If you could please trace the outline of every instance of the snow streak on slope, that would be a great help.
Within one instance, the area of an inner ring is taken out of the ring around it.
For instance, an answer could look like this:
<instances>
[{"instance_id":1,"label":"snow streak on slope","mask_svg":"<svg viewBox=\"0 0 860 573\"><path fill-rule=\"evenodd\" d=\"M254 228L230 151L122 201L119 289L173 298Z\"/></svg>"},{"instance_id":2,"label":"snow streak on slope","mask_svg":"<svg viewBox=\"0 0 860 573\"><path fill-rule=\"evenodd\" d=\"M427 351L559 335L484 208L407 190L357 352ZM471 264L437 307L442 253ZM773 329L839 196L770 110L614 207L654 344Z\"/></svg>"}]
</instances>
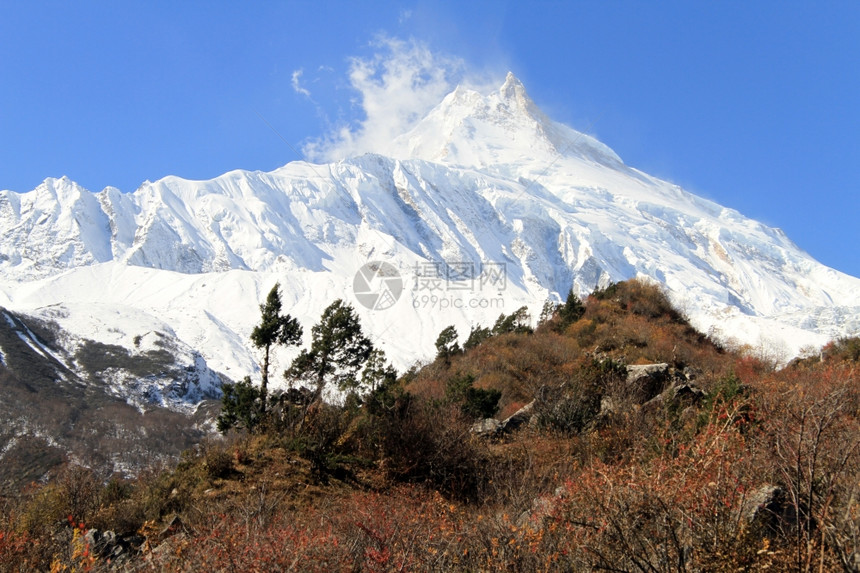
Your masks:
<instances>
[{"instance_id":1,"label":"snow streak on slope","mask_svg":"<svg viewBox=\"0 0 860 573\"><path fill-rule=\"evenodd\" d=\"M269 173L234 171L207 182L168 177L124 195L111 188L92 194L67 179L49 180L30 193L0 192L0 306L32 313L61 302L69 311L58 323L80 336L127 347L156 322L201 354L212 368L236 379L255 370L258 357L249 344L249 334L258 318L258 304L277 280L283 287L286 310L301 320L307 333L325 305L340 297L355 305L376 341L400 367L431 356L438 331L453 323L464 337L471 325L491 323L500 314L527 304L536 316L546 298L562 298L572 285L581 295L610 282L640 276L662 283L698 328L751 344L783 346L790 355L806 344L820 345L833 336L860 333L860 280L822 266L795 246L783 233L627 166L605 144L547 118L528 97L521 83L510 74L501 89L486 95L458 87L411 130L393 141L389 156L369 154L323 165L295 162ZM354 274L368 261L387 261L400 271L406 290L390 309L373 311L362 307L352 293ZM483 281L487 269L501 270L504 281ZM427 272L439 272L438 281L429 281Z\"/></svg>"}]
</instances>

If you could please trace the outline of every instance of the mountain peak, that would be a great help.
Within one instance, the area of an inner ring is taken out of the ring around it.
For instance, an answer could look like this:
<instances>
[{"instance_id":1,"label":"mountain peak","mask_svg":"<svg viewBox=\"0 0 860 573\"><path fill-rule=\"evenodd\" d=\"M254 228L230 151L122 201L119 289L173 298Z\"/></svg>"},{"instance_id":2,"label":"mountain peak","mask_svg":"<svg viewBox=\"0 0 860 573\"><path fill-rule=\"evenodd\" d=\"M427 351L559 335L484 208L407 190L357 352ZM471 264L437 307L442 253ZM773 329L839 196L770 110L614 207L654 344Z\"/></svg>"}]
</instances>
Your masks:
<instances>
[{"instance_id":1,"label":"mountain peak","mask_svg":"<svg viewBox=\"0 0 860 573\"><path fill-rule=\"evenodd\" d=\"M511 72L509 71L506 76L505 82L501 87L499 91L504 99L510 99L526 95L524 86L520 80Z\"/></svg>"},{"instance_id":2,"label":"mountain peak","mask_svg":"<svg viewBox=\"0 0 860 573\"><path fill-rule=\"evenodd\" d=\"M499 90L501 100L518 112L531 120L541 124L551 124L552 122L537 106L528 95L524 86L521 81L514 76L512 72L508 72L504 83Z\"/></svg>"},{"instance_id":3,"label":"mountain peak","mask_svg":"<svg viewBox=\"0 0 860 573\"><path fill-rule=\"evenodd\" d=\"M595 139L552 120L544 114L529 96L524 85L513 73L508 72L501 87L488 93L482 93L459 85L410 130L393 141L388 154L401 159L422 159L454 166L466 167L547 165L560 155L570 155L609 165L621 165L621 160L611 149Z\"/></svg>"}]
</instances>

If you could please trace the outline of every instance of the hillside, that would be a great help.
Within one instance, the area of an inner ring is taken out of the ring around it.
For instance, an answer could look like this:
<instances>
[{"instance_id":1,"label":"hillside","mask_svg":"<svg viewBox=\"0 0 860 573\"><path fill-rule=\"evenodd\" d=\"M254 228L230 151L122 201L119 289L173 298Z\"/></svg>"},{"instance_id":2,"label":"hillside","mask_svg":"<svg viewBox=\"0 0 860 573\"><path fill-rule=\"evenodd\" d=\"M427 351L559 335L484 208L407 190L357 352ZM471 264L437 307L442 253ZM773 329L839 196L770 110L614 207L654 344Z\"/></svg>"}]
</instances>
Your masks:
<instances>
[{"instance_id":1,"label":"hillside","mask_svg":"<svg viewBox=\"0 0 860 573\"><path fill-rule=\"evenodd\" d=\"M133 352L88 340L77 340L52 322L41 321L0 308L0 420L0 495L19 491L21 487L44 478L52 471L71 461L88 466L96 471L130 476L159 462L173 463L182 451L192 447L212 431L212 416L219 406L221 385L211 386L211 372L202 364L176 362L183 352L151 334ZM185 405L184 410L170 409L164 404ZM129 405L130 396L137 398Z\"/></svg>"},{"instance_id":2,"label":"hillside","mask_svg":"<svg viewBox=\"0 0 860 573\"><path fill-rule=\"evenodd\" d=\"M224 441L207 441L185 455L177 467L129 481L103 478L81 467L70 466L49 483L6 501L0 541L0 567L11 572L53 567L57 570L206 571L478 571L592 570L649 571L857 571L860 566L858 486L860 471L859 340L842 339L782 369L754 348L728 349L696 330L658 287L642 280L608 284L581 303L574 297L547 311L534 331L519 311L475 328L468 339L439 336L435 361L397 377L382 375L340 403L307 403L285 393L251 434L233 430ZM495 412L497 424L482 418Z\"/></svg>"}]
</instances>

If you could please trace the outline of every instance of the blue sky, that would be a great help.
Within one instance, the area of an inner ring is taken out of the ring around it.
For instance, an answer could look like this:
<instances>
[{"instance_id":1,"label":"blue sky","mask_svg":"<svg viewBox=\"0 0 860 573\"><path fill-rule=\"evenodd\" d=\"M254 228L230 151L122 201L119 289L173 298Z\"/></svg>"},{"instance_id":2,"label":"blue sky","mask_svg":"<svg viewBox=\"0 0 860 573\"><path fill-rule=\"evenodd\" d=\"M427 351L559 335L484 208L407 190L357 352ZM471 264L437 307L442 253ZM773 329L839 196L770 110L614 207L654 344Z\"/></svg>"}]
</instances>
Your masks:
<instances>
[{"instance_id":1,"label":"blue sky","mask_svg":"<svg viewBox=\"0 0 860 573\"><path fill-rule=\"evenodd\" d=\"M397 97L401 106L420 108L449 82L499 80L511 69L523 82L532 98L553 118L598 137L631 165L781 229L820 261L855 276L860 275L860 2L647 2L641 1L493 2L22 2L7 0L0 5L0 189L29 191L45 178L65 175L94 191L109 185L128 191L169 174L204 180L233 169L270 170L297 158L338 130L368 127L362 105L369 98ZM356 89L355 70L363 64L376 71L402 55L443 71L410 100L372 76Z\"/></svg>"}]
</instances>

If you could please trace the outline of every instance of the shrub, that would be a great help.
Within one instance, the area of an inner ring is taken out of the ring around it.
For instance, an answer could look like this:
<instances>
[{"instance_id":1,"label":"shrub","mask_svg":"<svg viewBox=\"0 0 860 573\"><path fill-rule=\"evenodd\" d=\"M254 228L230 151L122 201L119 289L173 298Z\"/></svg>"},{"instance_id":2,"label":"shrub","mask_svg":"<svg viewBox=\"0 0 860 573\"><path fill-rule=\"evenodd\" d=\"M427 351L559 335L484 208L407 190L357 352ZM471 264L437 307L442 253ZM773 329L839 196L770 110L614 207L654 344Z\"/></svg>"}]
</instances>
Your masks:
<instances>
[{"instance_id":1,"label":"shrub","mask_svg":"<svg viewBox=\"0 0 860 573\"><path fill-rule=\"evenodd\" d=\"M224 478L230 476L233 472L233 457L227 450L222 447L216 447L210 446L205 449L203 457L204 459L204 468L208 477L212 479Z\"/></svg>"},{"instance_id":2,"label":"shrub","mask_svg":"<svg viewBox=\"0 0 860 573\"><path fill-rule=\"evenodd\" d=\"M822 350L822 355L826 360L849 361L857 362L860 361L860 337L842 337L826 345Z\"/></svg>"},{"instance_id":3,"label":"shrub","mask_svg":"<svg viewBox=\"0 0 860 573\"><path fill-rule=\"evenodd\" d=\"M61 469L51 482L32 491L25 504L19 522L19 527L30 534L36 536L45 534L59 522L65 522L66 518L71 515L77 520L89 520L98 510L100 503L101 484L92 471L87 468L71 464Z\"/></svg>"},{"instance_id":4,"label":"shrub","mask_svg":"<svg viewBox=\"0 0 860 573\"><path fill-rule=\"evenodd\" d=\"M453 377L448 381L446 388L446 400L450 403L459 405L463 414L474 420L492 418L497 412L499 408L498 404L501 397L501 391L494 389L482 389L474 387L475 378L471 373L463 376Z\"/></svg>"},{"instance_id":5,"label":"shrub","mask_svg":"<svg viewBox=\"0 0 860 573\"><path fill-rule=\"evenodd\" d=\"M412 400L401 415L376 420L378 445L382 460L382 465L389 479L400 482L421 483L459 500L476 499L485 476L484 466L488 458L486 444L473 438L470 431L471 422L463 416L461 409L455 405L431 401Z\"/></svg>"},{"instance_id":6,"label":"shrub","mask_svg":"<svg viewBox=\"0 0 860 573\"><path fill-rule=\"evenodd\" d=\"M585 360L568 380L559 387L543 387L536 397L535 412L542 427L568 434L575 434L587 429L600 411L602 397L610 392L617 393L618 386L617 382L627 375L624 365L611 359L599 359L591 357Z\"/></svg>"}]
</instances>

